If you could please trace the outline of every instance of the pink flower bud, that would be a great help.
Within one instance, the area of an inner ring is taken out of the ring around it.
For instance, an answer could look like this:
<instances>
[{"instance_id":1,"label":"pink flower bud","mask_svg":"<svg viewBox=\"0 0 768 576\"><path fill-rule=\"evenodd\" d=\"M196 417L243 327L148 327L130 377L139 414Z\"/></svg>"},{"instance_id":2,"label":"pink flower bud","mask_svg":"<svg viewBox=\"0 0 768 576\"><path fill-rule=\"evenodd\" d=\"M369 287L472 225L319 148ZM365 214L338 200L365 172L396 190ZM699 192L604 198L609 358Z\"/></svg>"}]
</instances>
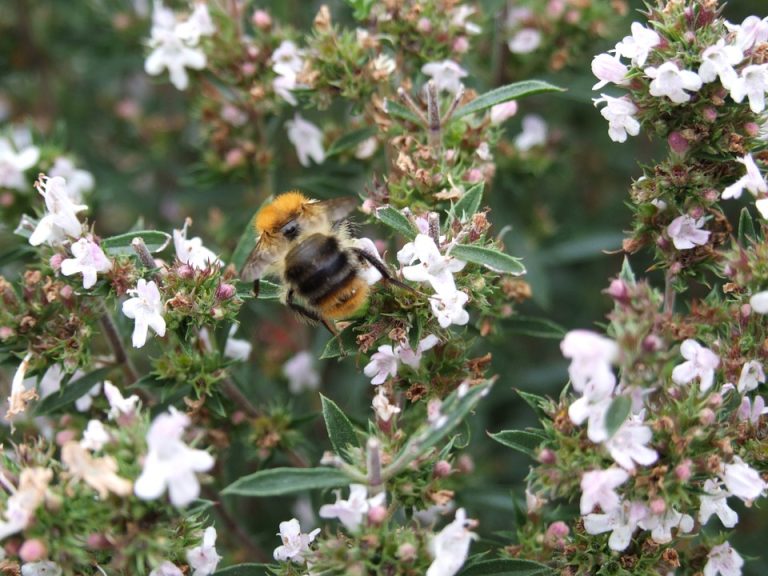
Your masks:
<instances>
[{"instance_id":1,"label":"pink flower bud","mask_svg":"<svg viewBox=\"0 0 768 576\"><path fill-rule=\"evenodd\" d=\"M61 264L65 257L62 253L56 253L50 258L49 263L53 270L56 272L60 271Z\"/></svg>"},{"instance_id":2,"label":"pink flower bud","mask_svg":"<svg viewBox=\"0 0 768 576\"><path fill-rule=\"evenodd\" d=\"M417 31L424 33L429 33L432 29L432 23L428 18L424 17L418 20L417 27Z\"/></svg>"},{"instance_id":3,"label":"pink flower bud","mask_svg":"<svg viewBox=\"0 0 768 576\"><path fill-rule=\"evenodd\" d=\"M407 542L400 545L397 550L396 555L399 560L406 562L411 562L417 558L417 548L412 544Z\"/></svg>"},{"instance_id":4,"label":"pink flower bud","mask_svg":"<svg viewBox=\"0 0 768 576\"><path fill-rule=\"evenodd\" d=\"M9 192L4 192L0 197L0 206L4 207L8 207L12 206L15 202L15 198L13 194Z\"/></svg>"},{"instance_id":5,"label":"pink flower bud","mask_svg":"<svg viewBox=\"0 0 768 576\"><path fill-rule=\"evenodd\" d=\"M708 408L703 408L699 414L699 422L704 426L710 426L715 423L716 418L716 414L712 409Z\"/></svg>"},{"instance_id":6,"label":"pink flower bud","mask_svg":"<svg viewBox=\"0 0 768 576\"><path fill-rule=\"evenodd\" d=\"M257 67L254 63L246 62L241 67L241 73L246 77L250 77L254 75L257 71Z\"/></svg>"},{"instance_id":7,"label":"pink flower bud","mask_svg":"<svg viewBox=\"0 0 768 576\"><path fill-rule=\"evenodd\" d=\"M247 420L247 416L245 412L241 410L238 410L233 413L231 417L231 422L236 425L243 423Z\"/></svg>"},{"instance_id":8,"label":"pink flower bud","mask_svg":"<svg viewBox=\"0 0 768 576\"><path fill-rule=\"evenodd\" d=\"M649 507L652 514L656 515L660 515L664 513L666 509L666 505L665 501L661 498L654 498L650 503Z\"/></svg>"},{"instance_id":9,"label":"pink flower bud","mask_svg":"<svg viewBox=\"0 0 768 576\"><path fill-rule=\"evenodd\" d=\"M538 459L540 463L547 465L552 465L557 461L557 457L555 452L547 448L540 451L538 455Z\"/></svg>"},{"instance_id":10,"label":"pink flower bud","mask_svg":"<svg viewBox=\"0 0 768 576\"><path fill-rule=\"evenodd\" d=\"M221 283L217 287L215 295L218 300L227 300L233 297L236 293L236 289L234 285L226 283Z\"/></svg>"},{"instance_id":11,"label":"pink flower bud","mask_svg":"<svg viewBox=\"0 0 768 576\"><path fill-rule=\"evenodd\" d=\"M687 459L684 461L675 468L675 474L680 481L685 482L691 477L692 473L691 468L692 464L691 460Z\"/></svg>"},{"instance_id":12,"label":"pink flower bud","mask_svg":"<svg viewBox=\"0 0 768 576\"><path fill-rule=\"evenodd\" d=\"M3 326L1 327L0 328L0 340L3 341L13 336L15 332L14 331L13 329L7 326Z\"/></svg>"},{"instance_id":13,"label":"pink flower bud","mask_svg":"<svg viewBox=\"0 0 768 576\"><path fill-rule=\"evenodd\" d=\"M257 59L262 51L256 46L250 45L247 49L247 53L249 58L253 59Z\"/></svg>"},{"instance_id":14,"label":"pink flower bud","mask_svg":"<svg viewBox=\"0 0 768 576\"><path fill-rule=\"evenodd\" d=\"M681 263L679 262L675 262L670 266L669 271L670 275L676 276L677 275L681 273L683 268Z\"/></svg>"},{"instance_id":15,"label":"pink flower bud","mask_svg":"<svg viewBox=\"0 0 768 576\"><path fill-rule=\"evenodd\" d=\"M452 472L452 468L450 463L444 460L440 460L434 465L433 474L436 478L441 478L449 476Z\"/></svg>"},{"instance_id":16,"label":"pink flower bud","mask_svg":"<svg viewBox=\"0 0 768 576\"><path fill-rule=\"evenodd\" d=\"M185 279L190 279L194 277L195 271L193 267L188 264L184 263L178 266L176 270L178 276Z\"/></svg>"},{"instance_id":17,"label":"pink flower bud","mask_svg":"<svg viewBox=\"0 0 768 576\"><path fill-rule=\"evenodd\" d=\"M387 508L381 505L377 505L370 508L368 512L368 519L370 523L374 525L378 525L385 521L387 517Z\"/></svg>"},{"instance_id":18,"label":"pink flower bud","mask_svg":"<svg viewBox=\"0 0 768 576\"><path fill-rule=\"evenodd\" d=\"M62 446L68 442L74 440L78 434L73 430L67 429L58 432L55 438L57 445Z\"/></svg>"},{"instance_id":19,"label":"pink flower bud","mask_svg":"<svg viewBox=\"0 0 768 576\"><path fill-rule=\"evenodd\" d=\"M272 21L270 14L266 11L262 9L257 9L252 16L252 22L254 26L260 29L265 30L271 27Z\"/></svg>"},{"instance_id":20,"label":"pink flower bud","mask_svg":"<svg viewBox=\"0 0 768 576\"><path fill-rule=\"evenodd\" d=\"M722 405L723 401L723 396L719 393L712 393L708 399L708 403L711 407L716 408Z\"/></svg>"},{"instance_id":21,"label":"pink flower bud","mask_svg":"<svg viewBox=\"0 0 768 576\"><path fill-rule=\"evenodd\" d=\"M63 300L70 300L74 295L74 289L68 285L60 287L59 294Z\"/></svg>"},{"instance_id":22,"label":"pink flower bud","mask_svg":"<svg viewBox=\"0 0 768 576\"><path fill-rule=\"evenodd\" d=\"M705 191L702 196L706 202L713 202L717 201L720 195L719 191L715 189L710 188Z\"/></svg>"},{"instance_id":23,"label":"pink flower bud","mask_svg":"<svg viewBox=\"0 0 768 576\"><path fill-rule=\"evenodd\" d=\"M453 51L458 54L463 54L467 52L469 48L469 43L468 39L464 36L460 36L454 40L452 47Z\"/></svg>"},{"instance_id":24,"label":"pink flower bud","mask_svg":"<svg viewBox=\"0 0 768 576\"><path fill-rule=\"evenodd\" d=\"M570 530L568 526L565 522L561 521L556 521L551 524L548 528L546 533L548 537L549 536L556 538L563 538L569 535Z\"/></svg>"},{"instance_id":25,"label":"pink flower bud","mask_svg":"<svg viewBox=\"0 0 768 576\"><path fill-rule=\"evenodd\" d=\"M707 107L702 110L702 115L705 121L709 122L713 122L717 119L718 115L717 110L713 107Z\"/></svg>"},{"instance_id":26,"label":"pink flower bud","mask_svg":"<svg viewBox=\"0 0 768 576\"><path fill-rule=\"evenodd\" d=\"M683 155L687 152L689 148L689 144L687 140L683 137L681 133L675 131L670 133L668 137L668 143L670 147L673 152L679 155Z\"/></svg>"},{"instance_id":27,"label":"pink flower bud","mask_svg":"<svg viewBox=\"0 0 768 576\"><path fill-rule=\"evenodd\" d=\"M619 303L627 303L629 300L629 291L625 282L620 277L612 280L607 291L608 295Z\"/></svg>"},{"instance_id":28,"label":"pink flower bud","mask_svg":"<svg viewBox=\"0 0 768 576\"><path fill-rule=\"evenodd\" d=\"M642 347L645 352L651 353L659 351L663 347L663 343L660 337L654 334L650 334L644 338L642 343Z\"/></svg>"},{"instance_id":29,"label":"pink flower bud","mask_svg":"<svg viewBox=\"0 0 768 576\"><path fill-rule=\"evenodd\" d=\"M550 0L547 5L547 12L548 16L554 19L559 18L563 14L565 10L566 4L565 0Z\"/></svg>"},{"instance_id":30,"label":"pink flower bud","mask_svg":"<svg viewBox=\"0 0 768 576\"><path fill-rule=\"evenodd\" d=\"M575 24L579 22L581 18L581 17L580 13L576 10L571 10L566 13L565 20L570 24Z\"/></svg>"},{"instance_id":31,"label":"pink flower bud","mask_svg":"<svg viewBox=\"0 0 768 576\"><path fill-rule=\"evenodd\" d=\"M749 318L752 312L751 305L748 303L746 303L741 306L740 311L742 318L745 319Z\"/></svg>"},{"instance_id":32,"label":"pink flower bud","mask_svg":"<svg viewBox=\"0 0 768 576\"><path fill-rule=\"evenodd\" d=\"M86 542L86 545L89 549L98 550L108 549L110 547L110 543L108 539L102 534L97 533L93 533L88 535Z\"/></svg>"},{"instance_id":33,"label":"pink flower bud","mask_svg":"<svg viewBox=\"0 0 768 576\"><path fill-rule=\"evenodd\" d=\"M704 216L704 210L701 206L696 206L689 211L689 215L694 219L698 219Z\"/></svg>"},{"instance_id":34,"label":"pink flower bud","mask_svg":"<svg viewBox=\"0 0 768 576\"><path fill-rule=\"evenodd\" d=\"M754 122L747 122L744 127L745 131L748 135L753 137L758 135L760 131L760 128L758 124Z\"/></svg>"},{"instance_id":35,"label":"pink flower bud","mask_svg":"<svg viewBox=\"0 0 768 576\"><path fill-rule=\"evenodd\" d=\"M22 544L18 554L21 560L26 563L29 562L36 562L45 558L48 553L46 546L41 540L35 538L27 540Z\"/></svg>"},{"instance_id":36,"label":"pink flower bud","mask_svg":"<svg viewBox=\"0 0 768 576\"><path fill-rule=\"evenodd\" d=\"M476 168L472 168L465 175L465 180L471 183L475 183L479 182L483 180L483 175L482 171Z\"/></svg>"},{"instance_id":37,"label":"pink flower bud","mask_svg":"<svg viewBox=\"0 0 768 576\"><path fill-rule=\"evenodd\" d=\"M233 148L226 153L225 159L225 163L229 168L233 168L237 167L241 165L245 162L245 154L243 150L239 148Z\"/></svg>"},{"instance_id":38,"label":"pink flower bud","mask_svg":"<svg viewBox=\"0 0 768 576\"><path fill-rule=\"evenodd\" d=\"M512 100L507 102L493 106L490 113L491 123L495 125L499 125L516 114L518 110L518 105L517 101Z\"/></svg>"}]
</instances>

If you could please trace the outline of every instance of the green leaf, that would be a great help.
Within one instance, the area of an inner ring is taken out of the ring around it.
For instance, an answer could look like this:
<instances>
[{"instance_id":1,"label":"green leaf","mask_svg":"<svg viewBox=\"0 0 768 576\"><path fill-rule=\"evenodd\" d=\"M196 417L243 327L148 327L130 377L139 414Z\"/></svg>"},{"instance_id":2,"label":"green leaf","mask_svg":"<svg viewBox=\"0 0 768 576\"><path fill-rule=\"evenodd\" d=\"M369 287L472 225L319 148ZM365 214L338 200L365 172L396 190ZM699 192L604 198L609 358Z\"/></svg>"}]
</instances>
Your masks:
<instances>
[{"instance_id":1,"label":"green leaf","mask_svg":"<svg viewBox=\"0 0 768 576\"><path fill-rule=\"evenodd\" d=\"M460 572L458 576L481 576L485 575L500 576L549 576L557 573L552 568L540 563L528 560L508 558L503 558L478 562L469 566Z\"/></svg>"},{"instance_id":2,"label":"green leaf","mask_svg":"<svg viewBox=\"0 0 768 576\"><path fill-rule=\"evenodd\" d=\"M74 381L71 381L67 384L58 392L52 394L43 399L36 407L35 412L36 416L47 415L60 410L66 407L83 396L97 383L103 381L108 374L112 371L113 367L103 367L89 373Z\"/></svg>"},{"instance_id":3,"label":"green leaf","mask_svg":"<svg viewBox=\"0 0 768 576\"><path fill-rule=\"evenodd\" d=\"M269 565L265 564L251 563L246 563L224 568L217 571L212 576L265 576L271 574Z\"/></svg>"},{"instance_id":4,"label":"green leaf","mask_svg":"<svg viewBox=\"0 0 768 576\"><path fill-rule=\"evenodd\" d=\"M484 188L484 182L481 181L467 190L454 206L454 214L458 216L461 221L466 221L474 215L479 209L481 204Z\"/></svg>"},{"instance_id":5,"label":"green leaf","mask_svg":"<svg viewBox=\"0 0 768 576\"><path fill-rule=\"evenodd\" d=\"M523 453L535 459L537 457L538 447L547 439L544 435L537 432L518 430L506 430L495 434L489 433L491 438L503 445Z\"/></svg>"},{"instance_id":6,"label":"green leaf","mask_svg":"<svg viewBox=\"0 0 768 576\"><path fill-rule=\"evenodd\" d=\"M14 247L0 255L0 266L4 266L12 262L24 259L27 256L36 252L36 250L27 244L23 244Z\"/></svg>"},{"instance_id":7,"label":"green leaf","mask_svg":"<svg viewBox=\"0 0 768 576\"><path fill-rule=\"evenodd\" d=\"M353 15L356 20L360 21L368 19L371 10L376 0L344 0L354 10Z\"/></svg>"},{"instance_id":8,"label":"green leaf","mask_svg":"<svg viewBox=\"0 0 768 576\"><path fill-rule=\"evenodd\" d=\"M331 359L345 356L349 350L356 351L357 347L354 336L349 329L342 331L340 335L332 336L327 342L319 359Z\"/></svg>"},{"instance_id":9,"label":"green leaf","mask_svg":"<svg viewBox=\"0 0 768 576\"><path fill-rule=\"evenodd\" d=\"M416 237L416 231L409 220L401 212L390 206L386 206L376 211L376 217L383 223L401 234L411 241Z\"/></svg>"},{"instance_id":10,"label":"green leaf","mask_svg":"<svg viewBox=\"0 0 768 576\"><path fill-rule=\"evenodd\" d=\"M515 391L534 411L540 419L551 419L544 410L544 406L547 401L545 397L517 389Z\"/></svg>"},{"instance_id":11,"label":"green leaf","mask_svg":"<svg viewBox=\"0 0 768 576\"><path fill-rule=\"evenodd\" d=\"M624 422L630 413L631 407L631 399L627 396L616 396L613 400L606 413L605 420L606 427L609 437L612 437Z\"/></svg>"},{"instance_id":12,"label":"green leaf","mask_svg":"<svg viewBox=\"0 0 768 576\"><path fill-rule=\"evenodd\" d=\"M757 236L754 225L754 221L747 208L743 207L739 215L738 236L738 241L740 245L745 246L747 245L749 240L755 240Z\"/></svg>"},{"instance_id":13,"label":"green leaf","mask_svg":"<svg viewBox=\"0 0 768 576\"><path fill-rule=\"evenodd\" d=\"M349 463L351 460L347 453L347 446L359 447L358 438L350 421L337 404L325 396L321 394L322 410L323 416L331 443L336 453Z\"/></svg>"},{"instance_id":14,"label":"green leaf","mask_svg":"<svg viewBox=\"0 0 768 576\"><path fill-rule=\"evenodd\" d=\"M282 292L282 285L266 280L259 280L259 291L257 299L262 300L275 300L279 299ZM238 297L245 300L253 298L253 282L236 281L236 292Z\"/></svg>"},{"instance_id":15,"label":"green leaf","mask_svg":"<svg viewBox=\"0 0 768 576\"><path fill-rule=\"evenodd\" d=\"M248 219L248 221L235 249L230 259L231 264L233 264L237 270L241 270L246 260L256 244L256 233L253 224L253 217Z\"/></svg>"},{"instance_id":16,"label":"green leaf","mask_svg":"<svg viewBox=\"0 0 768 576\"><path fill-rule=\"evenodd\" d=\"M482 265L495 272L508 274L518 276L525 274L526 271L520 259L511 256L496 249L473 245L469 245L459 244L450 249L450 253L458 259Z\"/></svg>"},{"instance_id":17,"label":"green leaf","mask_svg":"<svg viewBox=\"0 0 768 576\"><path fill-rule=\"evenodd\" d=\"M621 271L619 275L619 278L629 285L636 285L636 278L634 273L632 269L627 256L623 259Z\"/></svg>"},{"instance_id":18,"label":"green leaf","mask_svg":"<svg viewBox=\"0 0 768 576\"><path fill-rule=\"evenodd\" d=\"M479 96L467 104L458 108L453 115L452 118L456 119L484 110L501 103L531 95L550 92L561 92L565 90L543 81L535 80L527 80L499 87L494 89Z\"/></svg>"},{"instance_id":19,"label":"green leaf","mask_svg":"<svg viewBox=\"0 0 768 576\"><path fill-rule=\"evenodd\" d=\"M505 330L513 333L542 338L562 339L566 333L565 329L555 322L545 318L524 316L518 316L517 315L509 318L504 321Z\"/></svg>"},{"instance_id":20,"label":"green leaf","mask_svg":"<svg viewBox=\"0 0 768 576\"><path fill-rule=\"evenodd\" d=\"M143 240L150 253L157 253L163 251L168 245L171 239L170 235L164 232L155 230L144 230L142 231L130 232L110 237L102 240L100 246L105 253L110 256L124 256L136 254L132 246L133 239L138 237Z\"/></svg>"},{"instance_id":21,"label":"green leaf","mask_svg":"<svg viewBox=\"0 0 768 576\"><path fill-rule=\"evenodd\" d=\"M348 485L352 480L342 472L334 468L319 467L321 468L278 468L263 470L240 478L224 489L221 494L238 495L256 497L276 496L316 489L338 488Z\"/></svg>"},{"instance_id":22,"label":"green leaf","mask_svg":"<svg viewBox=\"0 0 768 576\"><path fill-rule=\"evenodd\" d=\"M377 134L377 129L373 127L367 127L347 133L343 135L339 138L331 145L326 154L326 158L333 156L354 148L369 138Z\"/></svg>"},{"instance_id":23,"label":"green leaf","mask_svg":"<svg viewBox=\"0 0 768 576\"><path fill-rule=\"evenodd\" d=\"M420 118L409 108L395 100L387 99L386 104L386 111L391 116L399 117L400 118L416 124L421 124Z\"/></svg>"}]
</instances>

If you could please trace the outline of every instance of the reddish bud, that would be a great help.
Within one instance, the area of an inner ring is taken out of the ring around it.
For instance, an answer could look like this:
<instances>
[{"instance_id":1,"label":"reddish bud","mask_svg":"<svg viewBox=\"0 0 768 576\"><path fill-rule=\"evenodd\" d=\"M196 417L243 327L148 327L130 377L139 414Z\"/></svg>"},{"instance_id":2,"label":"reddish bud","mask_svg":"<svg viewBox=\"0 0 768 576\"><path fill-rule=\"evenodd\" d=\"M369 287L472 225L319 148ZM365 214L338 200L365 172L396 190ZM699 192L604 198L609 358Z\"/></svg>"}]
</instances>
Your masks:
<instances>
[{"instance_id":1,"label":"reddish bud","mask_svg":"<svg viewBox=\"0 0 768 576\"><path fill-rule=\"evenodd\" d=\"M462 473L470 474L474 471L475 467L473 459L467 454L462 454L457 461L457 470Z\"/></svg>"},{"instance_id":2,"label":"reddish bud","mask_svg":"<svg viewBox=\"0 0 768 576\"><path fill-rule=\"evenodd\" d=\"M244 411L239 410L237 411L236 411L232 414L231 419L232 423L236 425L240 424L246 421L247 420L247 416Z\"/></svg>"},{"instance_id":3,"label":"reddish bud","mask_svg":"<svg viewBox=\"0 0 768 576\"><path fill-rule=\"evenodd\" d=\"M662 349L663 345L661 338L655 334L650 334L644 338L642 344L643 349L645 352L652 353L656 352Z\"/></svg>"},{"instance_id":4,"label":"reddish bud","mask_svg":"<svg viewBox=\"0 0 768 576\"><path fill-rule=\"evenodd\" d=\"M483 175L482 171L476 168L472 168L465 175L465 180L471 183L475 183L479 182L483 180Z\"/></svg>"},{"instance_id":5,"label":"reddish bud","mask_svg":"<svg viewBox=\"0 0 768 576\"><path fill-rule=\"evenodd\" d=\"M63 300L70 300L74 295L74 289L68 285L60 287L59 294Z\"/></svg>"},{"instance_id":6,"label":"reddish bud","mask_svg":"<svg viewBox=\"0 0 768 576\"><path fill-rule=\"evenodd\" d=\"M102 534L97 533L93 533L87 536L86 545L89 549L100 550L107 549L110 547L110 543L108 539Z\"/></svg>"},{"instance_id":7,"label":"reddish bud","mask_svg":"<svg viewBox=\"0 0 768 576\"><path fill-rule=\"evenodd\" d=\"M407 542L400 545L397 550L396 555L399 560L406 562L411 562L417 558L417 548L412 544Z\"/></svg>"},{"instance_id":8,"label":"reddish bud","mask_svg":"<svg viewBox=\"0 0 768 576\"><path fill-rule=\"evenodd\" d=\"M666 505L665 501L661 498L654 498L650 503L649 507L652 514L656 515L660 515L664 513L666 509Z\"/></svg>"},{"instance_id":9,"label":"reddish bud","mask_svg":"<svg viewBox=\"0 0 768 576\"><path fill-rule=\"evenodd\" d=\"M0 340L5 340L13 336L15 332L12 328L6 326L2 326L1 328L0 326Z\"/></svg>"},{"instance_id":10,"label":"reddish bud","mask_svg":"<svg viewBox=\"0 0 768 576\"><path fill-rule=\"evenodd\" d=\"M235 148L228 151L225 157L225 163L229 168L233 168L237 167L241 165L245 162L245 154L243 150L239 148Z\"/></svg>"},{"instance_id":11,"label":"reddish bud","mask_svg":"<svg viewBox=\"0 0 768 576\"><path fill-rule=\"evenodd\" d=\"M703 408L699 414L699 422L704 426L710 426L715 423L716 418L716 414L712 409L708 408Z\"/></svg>"},{"instance_id":12,"label":"reddish bud","mask_svg":"<svg viewBox=\"0 0 768 576\"><path fill-rule=\"evenodd\" d=\"M216 298L219 300L227 300L233 297L236 293L236 289L234 285L226 283L220 283L216 290Z\"/></svg>"},{"instance_id":13,"label":"reddish bud","mask_svg":"<svg viewBox=\"0 0 768 576\"><path fill-rule=\"evenodd\" d=\"M744 127L745 131L748 135L753 137L757 136L760 132L760 127L757 123L753 122L747 122Z\"/></svg>"},{"instance_id":14,"label":"reddish bud","mask_svg":"<svg viewBox=\"0 0 768 576\"><path fill-rule=\"evenodd\" d=\"M716 408L722 405L723 401L723 396L719 393L714 393L708 397L708 403L711 407Z\"/></svg>"},{"instance_id":15,"label":"reddish bud","mask_svg":"<svg viewBox=\"0 0 768 576\"><path fill-rule=\"evenodd\" d=\"M684 155L688 151L689 147L688 141L684 138L680 132L675 131L670 133L668 137L668 143L670 147L673 152L679 155Z\"/></svg>"},{"instance_id":16,"label":"reddish bud","mask_svg":"<svg viewBox=\"0 0 768 576\"><path fill-rule=\"evenodd\" d=\"M387 508L381 505L377 505L370 508L368 512L368 519L371 524L378 525L385 521L387 517Z\"/></svg>"},{"instance_id":17,"label":"reddish bud","mask_svg":"<svg viewBox=\"0 0 768 576\"><path fill-rule=\"evenodd\" d=\"M418 21L417 26L418 31L423 33L427 33L431 31L432 25L431 21L427 18L423 17Z\"/></svg>"},{"instance_id":18,"label":"reddish bud","mask_svg":"<svg viewBox=\"0 0 768 576\"><path fill-rule=\"evenodd\" d=\"M60 270L62 261L66 258L62 253L56 253L50 258L49 263L53 270L57 272Z\"/></svg>"},{"instance_id":19,"label":"reddish bud","mask_svg":"<svg viewBox=\"0 0 768 576\"><path fill-rule=\"evenodd\" d=\"M20 547L18 555L23 562L36 562L47 557L48 552L44 543L40 540L35 538L27 540Z\"/></svg>"},{"instance_id":20,"label":"reddish bud","mask_svg":"<svg viewBox=\"0 0 768 576\"><path fill-rule=\"evenodd\" d=\"M177 267L176 271L178 276L185 279L190 279L194 277L195 271L193 267L186 263L182 263Z\"/></svg>"},{"instance_id":21,"label":"reddish bud","mask_svg":"<svg viewBox=\"0 0 768 576\"><path fill-rule=\"evenodd\" d=\"M68 442L74 440L78 434L74 430L68 429L66 430L62 430L57 433L55 438L57 445L62 446Z\"/></svg>"},{"instance_id":22,"label":"reddish bud","mask_svg":"<svg viewBox=\"0 0 768 576\"><path fill-rule=\"evenodd\" d=\"M538 459L540 463L547 465L552 465L557 461L557 457L555 452L547 448L540 451L538 455Z\"/></svg>"},{"instance_id":23,"label":"reddish bud","mask_svg":"<svg viewBox=\"0 0 768 576\"><path fill-rule=\"evenodd\" d=\"M684 461L675 468L675 474L680 481L686 482L690 478L692 474L692 469L691 471L692 464L691 460L687 459Z\"/></svg>"},{"instance_id":24,"label":"reddish bud","mask_svg":"<svg viewBox=\"0 0 768 576\"><path fill-rule=\"evenodd\" d=\"M451 464L445 460L440 460L434 465L433 474L435 477L440 478L446 477L451 474L452 470Z\"/></svg>"},{"instance_id":25,"label":"reddish bud","mask_svg":"<svg viewBox=\"0 0 768 576\"><path fill-rule=\"evenodd\" d=\"M452 49L455 53L462 54L466 53L470 47L468 39L464 36L460 36L453 41Z\"/></svg>"},{"instance_id":26,"label":"reddish bud","mask_svg":"<svg viewBox=\"0 0 768 576\"><path fill-rule=\"evenodd\" d=\"M620 303L627 303L629 300L629 289L625 282L620 277L612 280L606 292L613 299Z\"/></svg>"},{"instance_id":27,"label":"reddish bud","mask_svg":"<svg viewBox=\"0 0 768 576\"><path fill-rule=\"evenodd\" d=\"M250 77L255 74L257 70L257 66L250 62L245 62L241 67L241 73L246 77Z\"/></svg>"},{"instance_id":28,"label":"reddish bud","mask_svg":"<svg viewBox=\"0 0 768 576\"><path fill-rule=\"evenodd\" d=\"M709 122L713 122L717 119L718 115L717 110L713 107L707 107L702 110L702 115L705 121Z\"/></svg>"},{"instance_id":29,"label":"reddish bud","mask_svg":"<svg viewBox=\"0 0 768 576\"><path fill-rule=\"evenodd\" d=\"M270 28L272 24L272 20L270 14L266 11L262 9L257 9L252 16L252 22L254 26L262 30L266 30Z\"/></svg>"},{"instance_id":30,"label":"reddish bud","mask_svg":"<svg viewBox=\"0 0 768 576\"><path fill-rule=\"evenodd\" d=\"M565 522L561 521L556 521L549 526L547 530L547 535L557 538L562 538L568 536L570 531L568 526Z\"/></svg>"}]
</instances>

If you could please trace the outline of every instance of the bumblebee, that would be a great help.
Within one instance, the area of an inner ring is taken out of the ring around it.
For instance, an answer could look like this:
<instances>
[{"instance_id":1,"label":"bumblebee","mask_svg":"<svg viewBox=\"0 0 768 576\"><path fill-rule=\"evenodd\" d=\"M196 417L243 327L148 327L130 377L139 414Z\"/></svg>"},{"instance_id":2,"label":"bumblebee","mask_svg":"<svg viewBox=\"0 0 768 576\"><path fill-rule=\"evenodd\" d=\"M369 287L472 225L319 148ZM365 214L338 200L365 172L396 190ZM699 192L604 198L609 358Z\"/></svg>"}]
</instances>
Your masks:
<instances>
[{"instance_id":1,"label":"bumblebee","mask_svg":"<svg viewBox=\"0 0 768 576\"><path fill-rule=\"evenodd\" d=\"M241 272L241 279L254 282L254 290L257 294L259 279L267 274L281 277L285 290L283 296L284 303L310 323L322 322L332 333L336 333L333 321L349 317L362 308L368 300L369 286L361 271L371 265L380 272L384 280L407 289L411 288L394 278L384 263L374 255L355 245L344 218L357 206L356 198L348 197L320 201L307 198L299 191L283 193L261 208L254 218L253 223L258 239Z\"/></svg>"}]
</instances>

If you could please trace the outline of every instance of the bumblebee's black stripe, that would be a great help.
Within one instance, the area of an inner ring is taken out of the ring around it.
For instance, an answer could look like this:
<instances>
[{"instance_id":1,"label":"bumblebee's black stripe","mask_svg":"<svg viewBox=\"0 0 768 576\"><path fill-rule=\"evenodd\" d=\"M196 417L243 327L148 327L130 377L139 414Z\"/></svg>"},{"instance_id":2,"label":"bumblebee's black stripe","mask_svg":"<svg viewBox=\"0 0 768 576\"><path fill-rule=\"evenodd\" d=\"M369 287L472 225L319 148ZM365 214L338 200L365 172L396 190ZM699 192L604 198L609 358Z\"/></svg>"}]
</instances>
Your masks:
<instances>
[{"instance_id":1,"label":"bumblebee's black stripe","mask_svg":"<svg viewBox=\"0 0 768 576\"><path fill-rule=\"evenodd\" d=\"M351 266L347 254L340 250L337 240L333 237L315 234L304 240L290 251L286 258L286 270L285 274L287 282L295 287L298 294L313 303L317 303L329 294L346 286L356 275L355 269Z\"/></svg>"}]
</instances>

